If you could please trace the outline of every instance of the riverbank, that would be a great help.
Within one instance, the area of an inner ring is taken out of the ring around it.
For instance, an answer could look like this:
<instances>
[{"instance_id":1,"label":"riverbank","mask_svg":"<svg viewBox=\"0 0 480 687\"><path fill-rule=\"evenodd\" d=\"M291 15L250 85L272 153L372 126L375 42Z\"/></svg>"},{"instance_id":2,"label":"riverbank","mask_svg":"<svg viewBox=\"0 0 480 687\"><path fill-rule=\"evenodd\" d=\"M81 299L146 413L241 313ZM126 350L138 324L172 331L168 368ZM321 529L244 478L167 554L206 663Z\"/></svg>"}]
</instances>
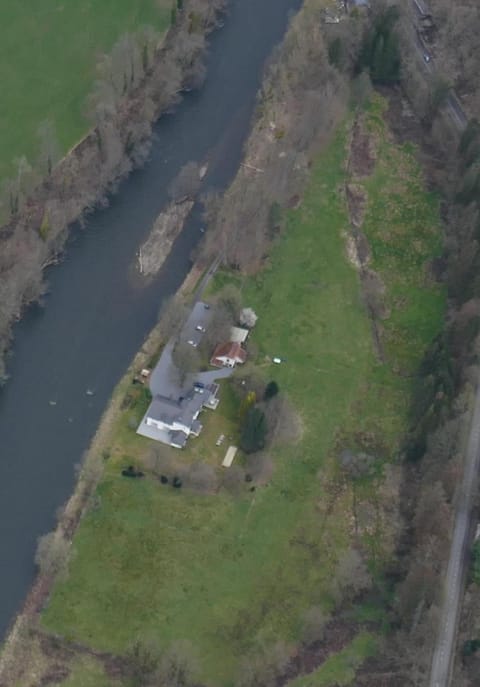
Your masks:
<instances>
[{"instance_id":1,"label":"riverbank","mask_svg":"<svg viewBox=\"0 0 480 687\"><path fill-rule=\"evenodd\" d=\"M5 378L4 358L9 345L12 323L20 318L24 308L42 297L45 291L44 270L61 259L69 227L76 222L82 222L96 207L108 205L120 182L135 169L143 165L149 156L153 126L161 115L180 102L183 91L199 86L203 79L207 36L218 24L218 19L225 6L224 0L186 0L184 11L177 13L175 22L165 34L158 45L150 45L148 32L143 38L143 68L141 81L134 81L125 93L110 94L113 102L105 102L106 95L95 104L95 127L77 144L29 191L12 188L10 196L15 198L7 223L0 227L0 296L0 379ZM117 80L120 74L111 74L111 81ZM129 49L136 47L133 38Z\"/></svg>"}]
</instances>

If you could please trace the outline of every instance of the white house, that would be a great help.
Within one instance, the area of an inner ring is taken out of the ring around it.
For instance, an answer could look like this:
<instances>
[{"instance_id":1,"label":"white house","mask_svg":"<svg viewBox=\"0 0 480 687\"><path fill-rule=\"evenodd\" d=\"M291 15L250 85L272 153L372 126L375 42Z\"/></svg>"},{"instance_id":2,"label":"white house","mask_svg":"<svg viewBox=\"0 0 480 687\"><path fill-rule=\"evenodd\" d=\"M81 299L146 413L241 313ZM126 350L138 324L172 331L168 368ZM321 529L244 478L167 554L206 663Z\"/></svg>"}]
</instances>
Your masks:
<instances>
[{"instance_id":1,"label":"white house","mask_svg":"<svg viewBox=\"0 0 480 687\"><path fill-rule=\"evenodd\" d=\"M158 431L158 439L178 448L184 448L189 436L198 436L203 427L197 418L204 407L215 409L219 403L216 395L218 388L218 384L212 384L205 387L194 387L187 395L176 400L157 395L153 399L148 409L143 421L147 427L153 428Z\"/></svg>"}]
</instances>

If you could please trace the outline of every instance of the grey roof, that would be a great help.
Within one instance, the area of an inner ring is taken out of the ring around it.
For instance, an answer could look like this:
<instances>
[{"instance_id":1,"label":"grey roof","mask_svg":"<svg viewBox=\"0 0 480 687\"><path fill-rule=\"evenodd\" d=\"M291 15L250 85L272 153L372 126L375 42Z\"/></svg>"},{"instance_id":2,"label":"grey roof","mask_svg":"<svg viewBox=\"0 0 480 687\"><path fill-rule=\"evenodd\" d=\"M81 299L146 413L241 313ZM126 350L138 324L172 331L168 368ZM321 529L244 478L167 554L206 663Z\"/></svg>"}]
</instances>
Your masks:
<instances>
[{"instance_id":1,"label":"grey roof","mask_svg":"<svg viewBox=\"0 0 480 687\"><path fill-rule=\"evenodd\" d=\"M184 448L187 442L188 437L186 433L182 431L170 431L169 434L169 438L172 444L181 448Z\"/></svg>"},{"instance_id":2,"label":"grey roof","mask_svg":"<svg viewBox=\"0 0 480 687\"><path fill-rule=\"evenodd\" d=\"M188 395L183 398L176 401L159 395L155 396L148 410L148 417L165 423L171 425L176 421L190 428L194 420L194 416L199 412L203 405L205 400L204 395L196 392L192 390Z\"/></svg>"},{"instance_id":3,"label":"grey roof","mask_svg":"<svg viewBox=\"0 0 480 687\"><path fill-rule=\"evenodd\" d=\"M198 434L201 430L203 427L203 426L197 418L192 424L191 430L195 433Z\"/></svg>"}]
</instances>

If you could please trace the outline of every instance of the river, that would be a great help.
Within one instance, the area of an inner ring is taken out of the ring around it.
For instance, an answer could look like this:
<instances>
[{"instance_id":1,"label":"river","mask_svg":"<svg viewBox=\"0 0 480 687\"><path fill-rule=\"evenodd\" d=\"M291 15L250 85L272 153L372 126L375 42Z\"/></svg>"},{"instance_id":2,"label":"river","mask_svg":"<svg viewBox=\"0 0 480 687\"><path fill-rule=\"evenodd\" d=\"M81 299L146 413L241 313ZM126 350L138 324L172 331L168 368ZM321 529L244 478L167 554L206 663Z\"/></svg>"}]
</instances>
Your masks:
<instances>
[{"instance_id":1,"label":"river","mask_svg":"<svg viewBox=\"0 0 480 687\"><path fill-rule=\"evenodd\" d=\"M11 378L0 394L0 533L1 549L0 586L0 631L3 636L23 600L34 577L34 554L38 537L54 527L56 509L66 501L74 485L74 468L87 448L114 387L155 322L162 300L176 291L190 269L190 255L201 236L198 218L188 222L156 280L143 288L131 278L131 268L137 250L167 200L167 186L187 161L211 159L203 188L225 188L237 170L248 129L265 60L284 33L289 15L297 9L301 0L230 0L230 8L223 28L212 36L206 83L200 92L188 94L175 113L163 117L156 126L150 162L124 182L108 208L94 213L85 229L73 228L63 263L48 272L49 291L44 308L31 308L15 329L13 349L8 368Z\"/></svg>"}]
</instances>

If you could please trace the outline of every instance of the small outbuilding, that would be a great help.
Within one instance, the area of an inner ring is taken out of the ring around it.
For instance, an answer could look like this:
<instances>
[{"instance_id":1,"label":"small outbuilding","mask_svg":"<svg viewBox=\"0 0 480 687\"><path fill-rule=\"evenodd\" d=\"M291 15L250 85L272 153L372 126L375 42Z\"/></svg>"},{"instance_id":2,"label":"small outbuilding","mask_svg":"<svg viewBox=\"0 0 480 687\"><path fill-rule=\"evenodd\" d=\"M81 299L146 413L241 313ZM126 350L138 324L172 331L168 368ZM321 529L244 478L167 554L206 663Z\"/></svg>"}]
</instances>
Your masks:
<instances>
[{"instance_id":1,"label":"small outbuilding","mask_svg":"<svg viewBox=\"0 0 480 687\"><path fill-rule=\"evenodd\" d=\"M244 344L249 334L249 329L233 326L230 331L230 342Z\"/></svg>"},{"instance_id":2,"label":"small outbuilding","mask_svg":"<svg viewBox=\"0 0 480 687\"><path fill-rule=\"evenodd\" d=\"M239 449L235 446L231 445L228 449L224 459L222 462L222 467L227 467L227 468L231 466L238 450Z\"/></svg>"}]
</instances>

